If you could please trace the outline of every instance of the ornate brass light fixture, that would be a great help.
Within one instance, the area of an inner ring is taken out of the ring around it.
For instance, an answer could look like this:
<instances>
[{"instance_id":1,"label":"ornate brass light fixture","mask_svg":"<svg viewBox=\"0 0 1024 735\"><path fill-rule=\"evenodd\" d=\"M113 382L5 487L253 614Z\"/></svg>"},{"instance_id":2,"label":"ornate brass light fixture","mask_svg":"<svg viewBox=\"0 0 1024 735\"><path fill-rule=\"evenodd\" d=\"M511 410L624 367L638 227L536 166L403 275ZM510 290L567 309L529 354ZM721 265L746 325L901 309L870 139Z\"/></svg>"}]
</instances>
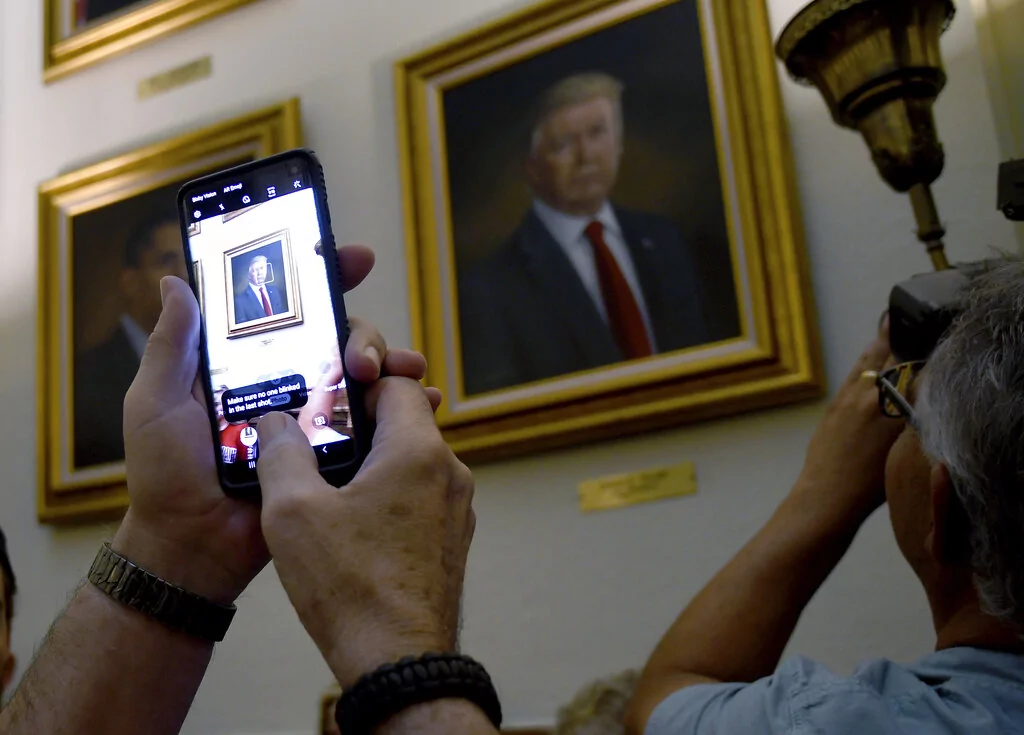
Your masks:
<instances>
[{"instance_id":1,"label":"ornate brass light fixture","mask_svg":"<svg viewBox=\"0 0 1024 735\"><path fill-rule=\"evenodd\" d=\"M798 14L781 33L775 51L796 81L813 85L821 92L837 125L860 131L867 144L880 175L896 192L909 193L918 227L918 237L925 245L936 270L949 268L942 239L945 233L938 216L930 185L941 175L945 155L934 125L933 104L946 83L938 39L956 14L952 0L815 0Z\"/></svg>"}]
</instances>

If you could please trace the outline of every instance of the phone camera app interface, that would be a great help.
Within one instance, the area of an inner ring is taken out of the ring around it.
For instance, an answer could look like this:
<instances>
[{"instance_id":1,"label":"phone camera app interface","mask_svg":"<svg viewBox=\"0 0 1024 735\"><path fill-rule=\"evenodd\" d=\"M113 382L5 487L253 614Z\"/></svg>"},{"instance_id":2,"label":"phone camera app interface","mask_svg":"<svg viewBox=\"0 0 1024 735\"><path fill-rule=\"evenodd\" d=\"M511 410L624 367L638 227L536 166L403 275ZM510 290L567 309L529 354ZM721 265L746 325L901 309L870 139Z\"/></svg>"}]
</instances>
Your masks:
<instances>
[{"instance_id":1,"label":"phone camera app interface","mask_svg":"<svg viewBox=\"0 0 1024 735\"><path fill-rule=\"evenodd\" d=\"M223 464L254 471L259 454L258 418L277 410L292 414L315 448L322 465L333 449L352 440L352 425L324 260L320 254L321 238L313 190L307 186L305 178L282 171L284 184L252 181L225 184L202 193L192 193L186 205L193 218L189 227L189 241L209 355L210 376L219 427L221 456Z\"/></svg>"}]
</instances>

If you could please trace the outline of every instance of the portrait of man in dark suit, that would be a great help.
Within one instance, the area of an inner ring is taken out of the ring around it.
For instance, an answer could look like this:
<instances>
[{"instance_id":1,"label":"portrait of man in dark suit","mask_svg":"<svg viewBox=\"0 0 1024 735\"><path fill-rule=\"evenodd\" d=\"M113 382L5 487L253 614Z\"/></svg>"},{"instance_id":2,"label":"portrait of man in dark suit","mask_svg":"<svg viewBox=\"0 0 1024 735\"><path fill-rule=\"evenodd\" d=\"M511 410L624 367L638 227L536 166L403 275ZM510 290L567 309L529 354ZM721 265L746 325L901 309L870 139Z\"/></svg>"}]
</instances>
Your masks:
<instances>
[{"instance_id":1,"label":"portrait of man in dark suit","mask_svg":"<svg viewBox=\"0 0 1024 735\"><path fill-rule=\"evenodd\" d=\"M134 224L123 243L116 274L116 289L119 303L113 312L113 327L101 342L76 351L73 382L74 414L74 463L77 468L123 461L123 400L137 372L145 346L161 312L160 280L166 275L188 279L178 221L173 208L173 198L169 198L170 207L137 210ZM76 319L90 320L102 312L96 307L102 296L100 288L88 278L81 267ZM81 237L75 244L87 253L99 240L101 232L97 231L89 237ZM101 244L105 247L110 243L104 239Z\"/></svg>"},{"instance_id":2,"label":"portrait of man in dark suit","mask_svg":"<svg viewBox=\"0 0 1024 735\"><path fill-rule=\"evenodd\" d=\"M671 218L618 205L612 198L623 154L623 82L604 72L582 72L562 78L540 95L532 117L523 171L533 200L516 230L499 250L460 276L458 301L465 391L470 395L650 356L705 343L712 337L702 307L701 284L690 248Z\"/></svg>"},{"instance_id":3,"label":"portrait of man in dark suit","mask_svg":"<svg viewBox=\"0 0 1024 735\"><path fill-rule=\"evenodd\" d=\"M245 287L234 295L234 315L236 325L288 312L287 295L283 287L273 285L272 267L266 255L257 253L248 260L248 276Z\"/></svg>"}]
</instances>

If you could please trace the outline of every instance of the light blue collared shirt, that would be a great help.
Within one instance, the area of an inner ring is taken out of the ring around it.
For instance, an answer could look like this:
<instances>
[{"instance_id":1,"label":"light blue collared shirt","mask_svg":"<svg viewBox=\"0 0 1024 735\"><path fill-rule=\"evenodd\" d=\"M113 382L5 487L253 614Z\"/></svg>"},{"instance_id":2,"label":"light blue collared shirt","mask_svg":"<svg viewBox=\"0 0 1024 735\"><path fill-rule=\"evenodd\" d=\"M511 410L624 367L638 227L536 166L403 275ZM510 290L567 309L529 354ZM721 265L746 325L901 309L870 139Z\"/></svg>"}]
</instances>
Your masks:
<instances>
[{"instance_id":1,"label":"light blue collared shirt","mask_svg":"<svg viewBox=\"0 0 1024 735\"><path fill-rule=\"evenodd\" d=\"M822 665L799 656L786 662L773 675L751 684L717 684L689 686L668 697L653 712L644 735L954 735L1012 735L1024 733L1024 656L964 647L937 651L906 667L883 659L862 664L851 677L838 677Z\"/></svg>"}]
</instances>

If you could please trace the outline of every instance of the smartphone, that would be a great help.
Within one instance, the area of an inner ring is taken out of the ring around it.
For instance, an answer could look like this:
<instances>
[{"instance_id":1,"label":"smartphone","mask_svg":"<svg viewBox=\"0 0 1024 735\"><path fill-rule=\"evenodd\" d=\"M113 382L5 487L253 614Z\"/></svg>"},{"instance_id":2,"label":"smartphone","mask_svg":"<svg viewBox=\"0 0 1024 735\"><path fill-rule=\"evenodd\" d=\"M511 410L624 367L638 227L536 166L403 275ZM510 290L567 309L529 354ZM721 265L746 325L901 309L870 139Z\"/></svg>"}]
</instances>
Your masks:
<instances>
[{"instance_id":1,"label":"smartphone","mask_svg":"<svg viewBox=\"0 0 1024 735\"><path fill-rule=\"evenodd\" d=\"M348 379L344 359L348 330L341 275L332 232L323 169L313 151L294 150L193 180L180 189L177 202L190 281L202 314L200 371L214 438L214 451L222 486L228 494L249 495L260 492L256 468L260 452L257 420L268 412L283 411L295 417L312 445L322 477L338 487L348 482L362 464L370 442L361 385Z\"/></svg>"}]
</instances>

